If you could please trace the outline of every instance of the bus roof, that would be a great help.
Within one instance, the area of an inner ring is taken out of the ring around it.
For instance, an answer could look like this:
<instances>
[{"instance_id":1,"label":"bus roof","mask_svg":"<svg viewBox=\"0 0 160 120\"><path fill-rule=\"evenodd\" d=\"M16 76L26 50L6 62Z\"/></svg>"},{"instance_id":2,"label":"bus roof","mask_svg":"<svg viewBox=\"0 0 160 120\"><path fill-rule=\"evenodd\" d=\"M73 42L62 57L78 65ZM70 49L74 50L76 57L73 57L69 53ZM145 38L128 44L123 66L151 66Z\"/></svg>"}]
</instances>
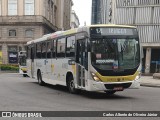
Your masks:
<instances>
[{"instance_id":1,"label":"bus roof","mask_svg":"<svg viewBox=\"0 0 160 120\"><path fill-rule=\"evenodd\" d=\"M42 37L35 40L34 40L27 42L27 46L29 44L40 42L45 40L48 39L48 40L51 39L62 36L73 34L84 30L84 29L88 29L92 27L117 27L132 28L137 28L134 26L123 25L109 24L97 24L95 25L83 26L81 27L68 30L64 31L59 31L49 34L45 35Z\"/></svg>"},{"instance_id":2,"label":"bus roof","mask_svg":"<svg viewBox=\"0 0 160 120\"><path fill-rule=\"evenodd\" d=\"M91 25L87 27L119 27L132 28L137 28L134 26L124 25L110 24L94 24L96 25Z\"/></svg>"}]
</instances>

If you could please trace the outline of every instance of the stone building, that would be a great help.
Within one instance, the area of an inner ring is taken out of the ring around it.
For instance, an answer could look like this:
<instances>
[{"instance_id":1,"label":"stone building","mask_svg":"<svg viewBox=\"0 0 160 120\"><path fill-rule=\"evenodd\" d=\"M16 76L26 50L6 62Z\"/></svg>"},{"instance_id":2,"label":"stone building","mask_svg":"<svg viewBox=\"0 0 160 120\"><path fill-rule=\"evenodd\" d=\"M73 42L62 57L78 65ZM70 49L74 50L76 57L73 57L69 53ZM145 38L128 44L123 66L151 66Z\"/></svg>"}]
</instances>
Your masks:
<instances>
[{"instance_id":1,"label":"stone building","mask_svg":"<svg viewBox=\"0 0 160 120\"><path fill-rule=\"evenodd\" d=\"M71 0L56 0L56 5L58 6L56 10L57 10L56 14L57 12L56 19L56 24L58 28L58 30L67 30L71 28L70 24L71 18L71 13L72 9L71 8L73 5L73 1Z\"/></svg>"},{"instance_id":2,"label":"stone building","mask_svg":"<svg viewBox=\"0 0 160 120\"><path fill-rule=\"evenodd\" d=\"M64 3L66 2L64 1L73 1L71 0L0 0L0 63L7 64L17 64L18 62L18 52L22 50L25 50L25 43L29 41L41 37L45 34L51 33L56 31L59 30L70 29L70 21L64 24L64 22L70 20L71 4L71 2ZM63 21L63 24L60 22L59 21Z\"/></svg>"},{"instance_id":3,"label":"stone building","mask_svg":"<svg viewBox=\"0 0 160 120\"><path fill-rule=\"evenodd\" d=\"M75 28L79 27L80 24L79 19L74 10L72 10L71 15L71 28Z\"/></svg>"}]
</instances>

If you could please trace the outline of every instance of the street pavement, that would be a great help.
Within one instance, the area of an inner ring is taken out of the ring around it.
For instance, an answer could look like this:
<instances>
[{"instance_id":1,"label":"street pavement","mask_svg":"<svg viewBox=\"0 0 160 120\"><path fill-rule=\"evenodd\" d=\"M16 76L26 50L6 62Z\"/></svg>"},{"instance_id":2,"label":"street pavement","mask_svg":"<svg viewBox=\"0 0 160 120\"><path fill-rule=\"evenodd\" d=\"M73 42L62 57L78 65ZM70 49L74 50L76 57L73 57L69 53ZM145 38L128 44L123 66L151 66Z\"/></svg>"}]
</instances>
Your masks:
<instances>
[{"instance_id":1,"label":"street pavement","mask_svg":"<svg viewBox=\"0 0 160 120\"><path fill-rule=\"evenodd\" d=\"M115 95L109 96L104 93L88 92L82 91L82 93L77 95L69 93L66 87L50 85L40 86L37 84L37 80L26 77L26 78L21 75L13 73L6 74L2 73L0 76L0 111L159 111L160 106L159 102L160 98L159 94L160 90L158 87L145 87L143 86L138 89L131 89L125 90L121 92L117 92ZM132 118L120 117L115 118L111 117L103 118L81 118L83 117L75 118L70 118L64 117L66 118L47 118L51 120L57 119L64 120L62 119L69 120L84 120L82 119L89 120L103 120L101 119L108 120L158 120L158 118L153 118L149 117L145 118L141 117ZM151 77L142 76L141 80L141 84L147 81L152 81ZM36 118L39 120L45 120L45 118ZM13 118L10 120L20 120L17 118ZM7 118L2 118L2 120L7 120ZM23 120L26 118L21 118Z\"/></svg>"},{"instance_id":2,"label":"street pavement","mask_svg":"<svg viewBox=\"0 0 160 120\"><path fill-rule=\"evenodd\" d=\"M154 79L156 78L153 79L153 76L141 76L140 81L141 86L152 87L160 87L160 79L158 78ZM0 74L19 74L15 72L9 72L9 73L2 71L0 71Z\"/></svg>"},{"instance_id":3,"label":"street pavement","mask_svg":"<svg viewBox=\"0 0 160 120\"><path fill-rule=\"evenodd\" d=\"M141 86L152 87L160 87L160 79L153 79L153 76L141 76L140 80Z\"/></svg>"}]
</instances>

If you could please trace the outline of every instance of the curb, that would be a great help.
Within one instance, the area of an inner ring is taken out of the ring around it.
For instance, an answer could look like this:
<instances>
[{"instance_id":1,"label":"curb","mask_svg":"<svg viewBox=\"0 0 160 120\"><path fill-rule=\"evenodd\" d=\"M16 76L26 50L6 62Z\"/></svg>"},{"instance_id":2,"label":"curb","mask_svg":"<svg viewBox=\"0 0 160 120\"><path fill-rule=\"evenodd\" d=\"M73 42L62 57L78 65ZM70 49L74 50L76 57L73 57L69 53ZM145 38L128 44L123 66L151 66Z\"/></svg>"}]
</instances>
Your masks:
<instances>
[{"instance_id":1,"label":"curb","mask_svg":"<svg viewBox=\"0 0 160 120\"><path fill-rule=\"evenodd\" d=\"M147 83L143 83L139 86L150 87L155 87L160 88L160 85Z\"/></svg>"},{"instance_id":2,"label":"curb","mask_svg":"<svg viewBox=\"0 0 160 120\"><path fill-rule=\"evenodd\" d=\"M19 73L19 71L0 71L0 73Z\"/></svg>"}]
</instances>

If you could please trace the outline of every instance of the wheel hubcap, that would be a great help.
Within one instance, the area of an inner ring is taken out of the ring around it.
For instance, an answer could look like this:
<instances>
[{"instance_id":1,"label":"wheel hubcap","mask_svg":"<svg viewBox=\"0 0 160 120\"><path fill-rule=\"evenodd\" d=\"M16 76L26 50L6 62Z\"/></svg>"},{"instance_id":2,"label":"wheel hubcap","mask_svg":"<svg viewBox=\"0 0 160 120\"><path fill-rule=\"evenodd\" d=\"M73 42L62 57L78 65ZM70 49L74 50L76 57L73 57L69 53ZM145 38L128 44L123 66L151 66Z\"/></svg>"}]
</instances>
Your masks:
<instances>
[{"instance_id":1,"label":"wheel hubcap","mask_svg":"<svg viewBox=\"0 0 160 120\"><path fill-rule=\"evenodd\" d=\"M73 92L74 89L74 84L73 79L70 83L70 87Z\"/></svg>"}]
</instances>

